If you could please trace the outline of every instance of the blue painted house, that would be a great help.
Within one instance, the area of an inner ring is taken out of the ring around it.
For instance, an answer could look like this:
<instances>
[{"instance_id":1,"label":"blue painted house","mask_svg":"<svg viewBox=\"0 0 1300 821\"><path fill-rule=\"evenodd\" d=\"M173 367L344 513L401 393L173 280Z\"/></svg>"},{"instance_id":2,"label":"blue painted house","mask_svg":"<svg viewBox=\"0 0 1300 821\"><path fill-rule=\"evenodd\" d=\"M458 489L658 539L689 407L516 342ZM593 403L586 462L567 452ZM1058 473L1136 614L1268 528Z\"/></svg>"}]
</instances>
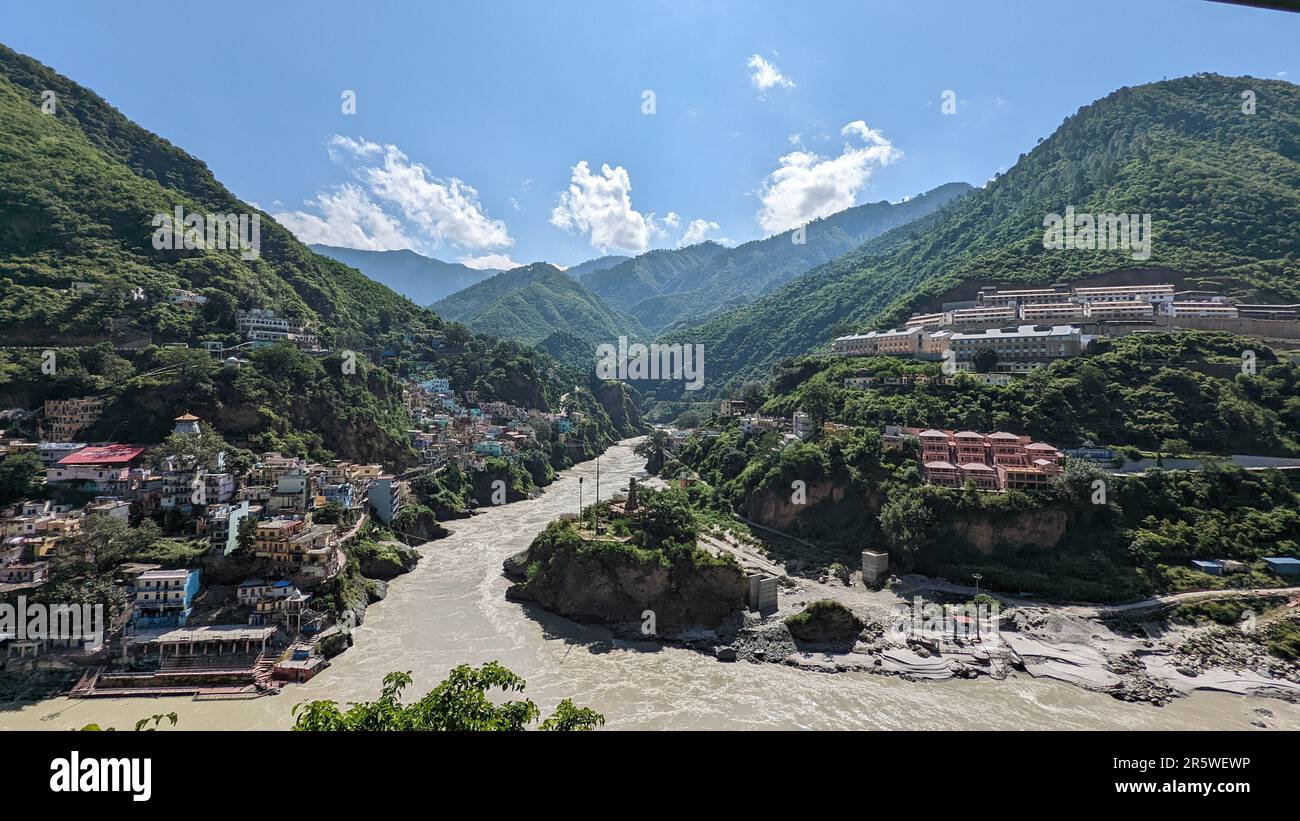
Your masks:
<instances>
[{"instance_id":1,"label":"blue painted house","mask_svg":"<svg viewBox=\"0 0 1300 821\"><path fill-rule=\"evenodd\" d=\"M185 625L193 610L193 600L200 590L200 571L196 569L156 570L144 572L137 577L133 586L132 626L137 628L180 627Z\"/></svg>"}]
</instances>

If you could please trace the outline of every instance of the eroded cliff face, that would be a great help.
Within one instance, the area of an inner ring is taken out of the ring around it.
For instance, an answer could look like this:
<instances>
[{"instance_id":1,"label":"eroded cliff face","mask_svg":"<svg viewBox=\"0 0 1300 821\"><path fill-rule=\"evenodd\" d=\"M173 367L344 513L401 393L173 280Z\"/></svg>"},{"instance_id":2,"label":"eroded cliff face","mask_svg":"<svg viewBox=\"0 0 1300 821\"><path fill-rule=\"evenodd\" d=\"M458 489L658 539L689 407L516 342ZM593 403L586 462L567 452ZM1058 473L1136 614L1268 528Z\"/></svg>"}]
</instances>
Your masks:
<instances>
[{"instance_id":1,"label":"eroded cliff face","mask_svg":"<svg viewBox=\"0 0 1300 821\"><path fill-rule=\"evenodd\" d=\"M715 629L734 610L743 606L748 584L740 569L723 565L699 566L686 557L679 557L671 564L653 559L647 560L619 547L590 546L577 549L561 547L552 552L548 561L530 573L530 578L509 588L506 595L513 600L533 602L547 610L578 621L604 623L645 622L644 612L653 611L656 633L669 634L696 627ZM541 563L532 555L512 560L516 571Z\"/></svg>"},{"instance_id":2,"label":"eroded cliff face","mask_svg":"<svg viewBox=\"0 0 1300 821\"><path fill-rule=\"evenodd\" d=\"M878 513L883 500L880 494L871 490L855 494L846 486L827 480L810 483L806 488L806 500L804 504L796 504L793 500L793 492L765 491L752 495L746 502L744 513L747 517L764 525L778 529L789 529L801 516L808 515L819 505L826 503L834 504L847 503L861 505L872 515Z\"/></svg>"},{"instance_id":3,"label":"eroded cliff face","mask_svg":"<svg viewBox=\"0 0 1300 821\"><path fill-rule=\"evenodd\" d=\"M1069 516L1066 511L1045 509L1008 516L974 516L949 522L949 528L956 537L972 546L984 555L991 555L999 545L1021 546L1026 545L1044 548L1055 548L1067 532Z\"/></svg>"}]
</instances>

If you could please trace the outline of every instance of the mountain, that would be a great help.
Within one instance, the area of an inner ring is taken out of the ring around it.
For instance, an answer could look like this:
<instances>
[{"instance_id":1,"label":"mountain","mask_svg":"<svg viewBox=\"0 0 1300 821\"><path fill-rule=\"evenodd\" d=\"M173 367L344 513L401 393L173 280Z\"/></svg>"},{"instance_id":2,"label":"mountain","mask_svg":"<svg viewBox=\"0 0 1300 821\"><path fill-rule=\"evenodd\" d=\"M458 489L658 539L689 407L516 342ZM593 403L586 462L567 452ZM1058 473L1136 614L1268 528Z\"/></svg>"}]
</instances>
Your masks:
<instances>
[{"instance_id":1,"label":"mountain","mask_svg":"<svg viewBox=\"0 0 1300 821\"><path fill-rule=\"evenodd\" d=\"M419 305L427 305L500 272L499 269L475 269L460 263L450 263L422 255L410 250L371 251L315 244L309 246L313 251L355 268L371 279L388 287Z\"/></svg>"},{"instance_id":2,"label":"mountain","mask_svg":"<svg viewBox=\"0 0 1300 821\"><path fill-rule=\"evenodd\" d=\"M558 359L585 367L594 362L594 347L603 342L616 343L619 336L644 337L646 332L635 319L612 308L578 281L546 263L536 263L501 273L434 304L432 308L446 318L462 322L477 331L530 344L541 343L556 332L564 332L564 342L553 341L551 348L568 354ZM573 339L585 344L585 354L575 357L575 351Z\"/></svg>"},{"instance_id":3,"label":"mountain","mask_svg":"<svg viewBox=\"0 0 1300 821\"><path fill-rule=\"evenodd\" d=\"M1013 282L1046 284L1111 274L1179 279L1189 287L1214 284L1229 294L1264 301L1300 302L1300 87L1281 81L1204 74L1119 90L1081 109L989 185L910 225L898 228L746 305L669 333L670 338L704 344L709 362L704 392L714 395L734 389L747 379L763 378L782 359L821 347L838 334L896 323L915 310L928 310L948 299L971 299L981 285ZM1045 250L1044 219L1072 205L1079 213L1151 214L1153 231L1150 259L1136 261L1128 250ZM1269 103L1252 114L1242 113L1240 91L1248 86ZM654 390L660 398L681 398L680 387L664 383Z\"/></svg>"},{"instance_id":4,"label":"mountain","mask_svg":"<svg viewBox=\"0 0 1300 821\"><path fill-rule=\"evenodd\" d=\"M232 329L235 307L270 307L300 323L309 323L325 341L375 342L397 324L435 324L437 318L347 266L312 253L269 216L238 200L215 179L204 163L128 120L99 96L33 60L0 45L0 287L4 288L0 335L12 344L37 341L54 328L66 344L103 340L109 318L162 341L185 341L210 328ZM178 207L188 214L240 214L260 219L260 257L247 261L236 251L154 249L154 215L173 214ZM201 312L188 312L166 303L171 288L199 290L210 299ZM43 92L54 92L54 114L42 112ZM69 290L73 280L99 286L94 292ZM124 312L121 297L143 287L128 307Z\"/></svg>"},{"instance_id":5,"label":"mountain","mask_svg":"<svg viewBox=\"0 0 1300 821\"><path fill-rule=\"evenodd\" d=\"M606 439L621 432L609 424L612 417L638 422L627 412L626 399L596 384L590 367L576 373L533 349L484 336L450 323L340 262L315 254L267 215L238 199L216 180L203 162L132 122L93 92L27 57L0 45L0 407L39 408L45 400L96 395L107 403L91 439L156 443L169 433L174 417L192 410L233 444L294 454L406 465L415 459L399 377L418 371L451 377L457 390L478 390L480 397L547 409L585 376L595 395L611 399L599 434ZM173 215L177 208L198 216L226 214L260 219L257 253L197 248L172 250L155 247L155 215ZM240 363L229 367L202 348L205 341L236 345L235 310L267 307L296 325L306 325L332 353L302 351L292 344L239 350ZM174 302L176 288L195 292L207 301ZM52 114L41 108L47 91L55 93Z\"/></svg>"},{"instance_id":6,"label":"mountain","mask_svg":"<svg viewBox=\"0 0 1300 821\"><path fill-rule=\"evenodd\" d=\"M842 255L882 233L920 218L973 189L967 183L949 183L900 203L880 202L853 207L807 224L801 233L793 230L731 248L708 242L682 249L649 252L614 267L584 277L584 283L612 305L631 314L652 330L660 330L676 322L700 318L713 312L750 301L814 267Z\"/></svg>"},{"instance_id":7,"label":"mountain","mask_svg":"<svg viewBox=\"0 0 1300 821\"><path fill-rule=\"evenodd\" d=\"M565 269L565 273L574 278L580 278L587 274L608 269L632 258L624 255L607 255L578 264Z\"/></svg>"}]
</instances>

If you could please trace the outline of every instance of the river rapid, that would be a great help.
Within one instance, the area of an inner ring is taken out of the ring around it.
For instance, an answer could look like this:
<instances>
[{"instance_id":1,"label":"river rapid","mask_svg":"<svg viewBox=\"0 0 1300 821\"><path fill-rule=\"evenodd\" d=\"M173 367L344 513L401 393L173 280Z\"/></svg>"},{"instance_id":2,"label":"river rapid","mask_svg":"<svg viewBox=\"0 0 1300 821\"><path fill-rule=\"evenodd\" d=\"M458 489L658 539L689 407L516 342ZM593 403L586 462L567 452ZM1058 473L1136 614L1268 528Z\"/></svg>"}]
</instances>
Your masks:
<instances>
[{"instance_id":1,"label":"river rapid","mask_svg":"<svg viewBox=\"0 0 1300 821\"><path fill-rule=\"evenodd\" d=\"M497 660L527 679L526 695L548 713L566 696L605 715L608 729L1248 729L1259 707L1270 711L1269 727L1300 730L1300 707L1276 700L1200 692L1161 707L1122 702L1105 695L1019 673L1004 682L988 679L914 682L862 673L823 674L771 664L723 663L690 650L611 640L610 633L506 601L502 560L523 549L550 520L578 509L578 476L589 502L595 489L596 464L593 460L566 471L536 499L480 511L471 518L448 523L451 536L422 546L424 558L413 572L392 581L387 599L370 607L355 635L355 646L334 659L330 667L307 685L287 685L280 695L249 700L195 701L188 698L49 700L20 707L0 704L0 729L75 729L90 723L127 729L141 717L175 711L179 730L287 729L294 703L320 698L344 702L374 699L384 673L400 670L414 673L407 700L423 694L457 664ZM620 443L600 458L601 494L606 497L643 471L644 460L635 456L629 443Z\"/></svg>"}]
</instances>

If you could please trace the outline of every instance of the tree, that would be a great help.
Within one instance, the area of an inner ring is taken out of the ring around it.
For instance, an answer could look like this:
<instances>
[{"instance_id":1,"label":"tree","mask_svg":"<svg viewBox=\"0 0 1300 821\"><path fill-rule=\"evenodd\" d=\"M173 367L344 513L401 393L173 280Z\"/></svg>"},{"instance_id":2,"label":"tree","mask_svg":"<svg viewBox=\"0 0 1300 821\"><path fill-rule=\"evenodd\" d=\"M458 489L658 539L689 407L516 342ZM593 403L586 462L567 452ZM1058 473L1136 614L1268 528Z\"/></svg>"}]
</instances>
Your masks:
<instances>
[{"instance_id":1,"label":"tree","mask_svg":"<svg viewBox=\"0 0 1300 821\"><path fill-rule=\"evenodd\" d=\"M680 489L671 488L658 491L647 490L640 499L643 508L641 533L645 547L659 547L667 543L686 544L693 542L697 531L697 522L688 497Z\"/></svg>"},{"instance_id":2,"label":"tree","mask_svg":"<svg viewBox=\"0 0 1300 821\"><path fill-rule=\"evenodd\" d=\"M22 500L31 495L39 489L38 479L43 471L43 464L39 456L34 451L9 456L0 462L0 505Z\"/></svg>"},{"instance_id":3,"label":"tree","mask_svg":"<svg viewBox=\"0 0 1300 821\"><path fill-rule=\"evenodd\" d=\"M522 731L539 719L541 710L530 700L507 700L499 703L487 697L487 690L496 688L506 694L523 692L525 680L493 660L477 668L459 664L445 680L417 702L405 706L400 700L401 692L413 681L409 672L391 672L385 676L379 700L353 704L344 713L334 701L320 700L294 706L294 731ZM588 708L576 708L570 699L564 699L553 715L542 722L541 729L566 731L589 730L604 725L604 717Z\"/></svg>"},{"instance_id":4,"label":"tree","mask_svg":"<svg viewBox=\"0 0 1300 821\"><path fill-rule=\"evenodd\" d=\"M255 541L257 525L254 516L245 516L239 520L237 536L237 546L236 553L241 556L252 556Z\"/></svg>"},{"instance_id":5,"label":"tree","mask_svg":"<svg viewBox=\"0 0 1300 821\"><path fill-rule=\"evenodd\" d=\"M692 429L700 427L701 423L701 419L699 413L692 409L687 409L678 416L675 422L675 426L681 429Z\"/></svg>"},{"instance_id":6,"label":"tree","mask_svg":"<svg viewBox=\"0 0 1300 821\"><path fill-rule=\"evenodd\" d=\"M836 399L835 390L826 382L822 380L813 380L803 389L803 408L819 426L826 421L830 420L836 409Z\"/></svg>"},{"instance_id":7,"label":"tree","mask_svg":"<svg viewBox=\"0 0 1300 821\"><path fill-rule=\"evenodd\" d=\"M150 461L157 468L169 459L174 459L183 470L190 470L211 465L218 455L227 451L231 448L208 424L202 423L200 433L172 433L150 453Z\"/></svg>"},{"instance_id":8,"label":"tree","mask_svg":"<svg viewBox=\"0 0 1300 821\"><path fill-rule=\"evenodd\" d=\"M337 524L342 521L344 511L341 505L335 501L329 501L320 507L316 508L313 514L312 519L315 524Z\"/></svg>"},{"instance_id":9,"label":"tree","mask_svg":"<svg viewBox=\"0 0 1300 821\"><path fill-rule=\"evenodd\" d=\"M890 545L903 560L905 567L910 566L916 553L927 543L929 528L933 518L932 512L922 497L914 489L892 497L882 506L879 516L880 526Z\"/></svg>"},{"instance_id":10,"label":"tree","mask_svg":"<svg viewBox=\"0 0 1300 821\"><path fill-rule=\"evenodd\" d=\"M973 360L973 366L976 372L981 373L991 373L997 365L999 360L998 352L990 348L982 348L975 353Z\"/></svg>"}]
</instances>

